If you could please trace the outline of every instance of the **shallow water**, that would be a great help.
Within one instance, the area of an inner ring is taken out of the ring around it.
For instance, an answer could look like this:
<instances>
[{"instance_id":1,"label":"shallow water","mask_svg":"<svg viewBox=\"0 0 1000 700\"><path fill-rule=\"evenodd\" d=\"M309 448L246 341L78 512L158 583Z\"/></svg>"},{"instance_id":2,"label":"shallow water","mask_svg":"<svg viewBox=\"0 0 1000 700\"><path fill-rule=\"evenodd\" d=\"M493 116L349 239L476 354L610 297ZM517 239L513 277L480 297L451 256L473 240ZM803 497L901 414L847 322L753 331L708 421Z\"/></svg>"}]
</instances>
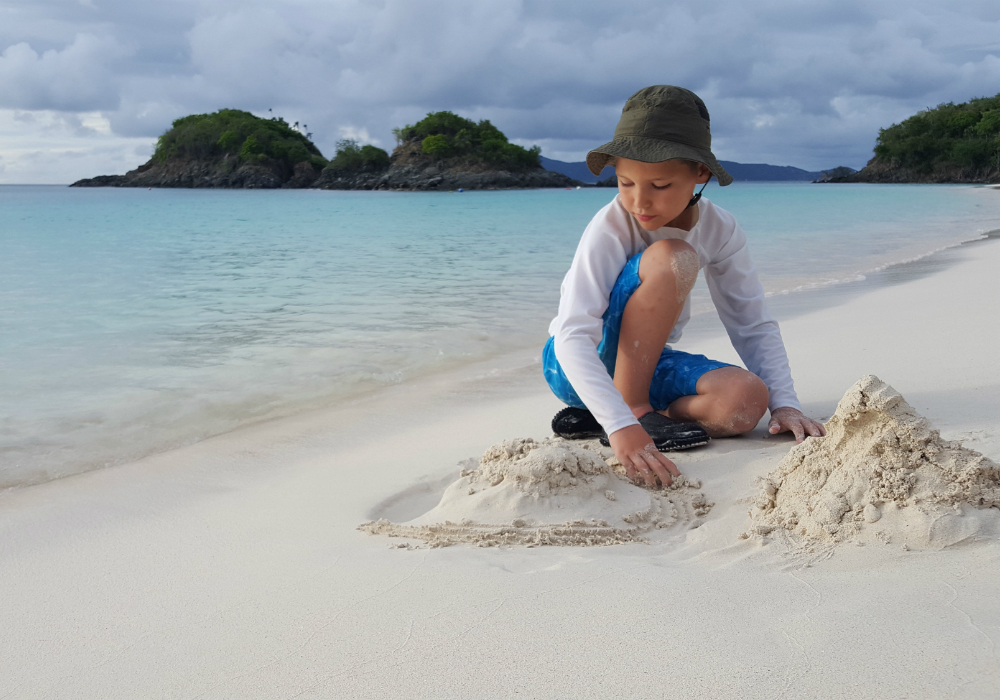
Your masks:
<instances>
[{"instance_id":1,"label":"shallow water","mask_svg":"<svg viewBox=\"0 0 1000 700\"><path fill-rule=\"evenodd\" d=\"M331 404L383 386L540 343L558 303L558 289L584 225L616 192L602 189L445 193L87 189L0 186L0 443L0 486L29 483L129 460L266 418ZM947 186L810 185L799 183L740 183L728 188L711 187L705 194L735 213L748 234L767 292L779 294L858 278L866 272L1000 228L1000 194L989 189ZM703 280L694 289L696 312L710 309Z\"/></svg>"}]
</instances>

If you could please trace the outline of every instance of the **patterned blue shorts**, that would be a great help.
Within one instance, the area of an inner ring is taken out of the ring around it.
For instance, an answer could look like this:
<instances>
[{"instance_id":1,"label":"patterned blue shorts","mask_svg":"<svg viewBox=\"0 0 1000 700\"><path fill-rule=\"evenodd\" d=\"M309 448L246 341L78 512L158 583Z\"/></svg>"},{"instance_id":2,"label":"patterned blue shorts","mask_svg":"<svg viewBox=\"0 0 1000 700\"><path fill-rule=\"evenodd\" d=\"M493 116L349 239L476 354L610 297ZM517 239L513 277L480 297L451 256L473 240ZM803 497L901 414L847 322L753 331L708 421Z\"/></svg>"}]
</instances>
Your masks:
<instances>
[{"instance_id":1,"label":"patterned blue shorts","mask_svg":"<svg viewBox=\"0 0 1000 700\"><path fill-rule=\"evenodd\" d=\"M697 394L696 385L699 378L708 371L733 365L709 359L703 355L697 355L665 348L660 356L650 387L650 403L655 410L663 410L680 397ZM602 339L598 347L598 354L610 376L614 376L622 318L627 302L641 283L638 270L642 252L631 258L626 264L613 287L608 308L603 316L603 330ZM564 373L555 355L553 338L549 337L543 351L543 368L545 379L555 395L567 405L579 408L586 408Z\"/></svg>"}]
</instances>

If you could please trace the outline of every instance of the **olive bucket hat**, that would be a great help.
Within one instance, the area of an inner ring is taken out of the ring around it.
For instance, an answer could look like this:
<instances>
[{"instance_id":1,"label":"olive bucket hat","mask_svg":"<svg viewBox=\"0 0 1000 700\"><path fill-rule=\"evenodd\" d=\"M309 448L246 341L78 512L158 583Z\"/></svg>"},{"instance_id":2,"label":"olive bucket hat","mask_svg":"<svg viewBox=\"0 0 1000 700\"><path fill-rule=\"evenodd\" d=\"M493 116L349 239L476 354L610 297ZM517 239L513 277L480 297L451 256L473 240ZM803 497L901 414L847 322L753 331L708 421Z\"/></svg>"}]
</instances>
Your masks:
<instances>
[{"instance_id":1,"label":"olive bucket hat","mask_svg":"<svg viewBox=\"0 0 1000 700\"><path fill-rule=\"evenodd\" d=\"M658 85L645 88L632 95L627 101L615 131L613 140L589 152L586 161L589 170L597 176L616 156L649 163L678 159L685 159L705 164L723 187L734 180L722 167L711 150L710 116L704 102L693 92L676 86Z\"/></svg>"}]
</instances>

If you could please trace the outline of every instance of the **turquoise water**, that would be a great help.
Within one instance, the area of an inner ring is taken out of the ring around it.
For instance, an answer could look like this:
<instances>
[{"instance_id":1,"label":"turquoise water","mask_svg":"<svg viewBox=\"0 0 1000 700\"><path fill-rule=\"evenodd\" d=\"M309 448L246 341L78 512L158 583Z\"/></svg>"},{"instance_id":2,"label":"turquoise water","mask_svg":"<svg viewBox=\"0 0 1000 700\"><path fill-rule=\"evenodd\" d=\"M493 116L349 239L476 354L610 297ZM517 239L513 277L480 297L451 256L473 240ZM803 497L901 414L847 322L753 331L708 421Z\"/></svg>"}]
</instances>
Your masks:
<instances>
[{"instance_id":1,"label":"turquoise water","mask_svg":"<svg viewBox=\"0 0 1000 700\"><path fill-rule=\"evenodd\" d=\"M558 303L558 289L584 225L616 192L607 190L429 193L88 189L6 186L0 194L0 486L30 483L125 461L217 434L254 421L335 403L379 387L541 343ZM1000 228L1000 193L978 187L811 185L796 183L741 183L730 188L709 188L706 195L735 213L747 232L767 291L776 295L857 278L867 272ZM703 282L695 289L695 311L710 310Z\"/></svg>"}]
</instances>

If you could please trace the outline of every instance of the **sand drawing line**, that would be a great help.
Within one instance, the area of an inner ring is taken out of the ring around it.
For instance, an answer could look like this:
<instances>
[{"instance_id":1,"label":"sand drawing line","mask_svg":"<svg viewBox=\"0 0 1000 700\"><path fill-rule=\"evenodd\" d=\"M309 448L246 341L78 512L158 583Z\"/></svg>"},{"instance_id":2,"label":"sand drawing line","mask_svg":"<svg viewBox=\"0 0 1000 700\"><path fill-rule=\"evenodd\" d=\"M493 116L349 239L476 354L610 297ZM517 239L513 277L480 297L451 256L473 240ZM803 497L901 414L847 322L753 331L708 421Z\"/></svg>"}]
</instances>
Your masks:
<instances>
[{"instance_id":1,"label":"sand drawing line","mask_svg":"<svg viewBox=\"0 0 1000 700\"><path fill-rule=\"evenodd\" d=\"M987 634L977 625L969 614L961 608L954 604L959 595L957 589L947 582L942 580L942 583L950 589L953 595L951 600L947 601L947 605L951 607L963 615L966 619L969 625L973 627L976 631L986 639L989 647L989 653L992 658L996 658L996 650L995 643L991 637Z\"/></svg>"}]
</instances>

